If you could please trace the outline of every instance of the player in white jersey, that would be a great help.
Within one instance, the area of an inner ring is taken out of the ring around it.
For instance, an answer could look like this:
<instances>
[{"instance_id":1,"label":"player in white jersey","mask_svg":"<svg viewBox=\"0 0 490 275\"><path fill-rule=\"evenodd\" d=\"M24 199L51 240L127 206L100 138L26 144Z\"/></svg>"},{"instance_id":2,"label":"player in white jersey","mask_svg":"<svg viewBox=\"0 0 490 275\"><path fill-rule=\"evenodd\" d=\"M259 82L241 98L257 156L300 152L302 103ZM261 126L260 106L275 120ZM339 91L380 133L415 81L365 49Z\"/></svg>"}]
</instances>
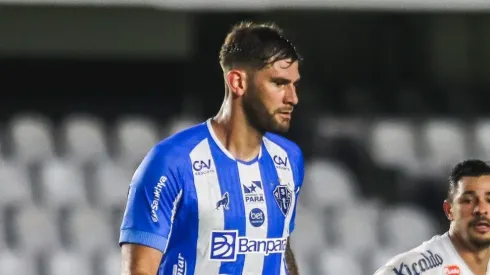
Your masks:
<instances>
[{"instance_id":1,"label":"player in white jersey","mask_svg":"<svg viewBox=\"0 0 490 275\"><path fill-rule=\"evenodd\" d=\"M296 205L304 174L302 152L296 144L279 135L288 131L293 110L298 103L297 88L299 81L299 56L291 42L284 38L281 30L270 24L240 23L227 36L220 52L220 63L225 83L225 98L219 113L205 122L186 129L160 142L149 152L136 171L129 188L127 205L122 222L119 242L122 247L122 274L127 275L297 275L298 271L289 243L289 237L294 229Z\"/></svg>"},{"instance_id":2,"label":"player in white jersey","mask_svg":"<svg viewBox=\"0 0 490 275\"><path fill-rule=\"evenodd\" d=\"M443 204L443 209L450 223L450 228L445 234L436 236L413 249L395 256L376 272L374 275L490 275L489 263L490 255L490 166L479 160L467 160L455 165L449 178L449 188L447 198Z\"/></svg>"}]
</instances>

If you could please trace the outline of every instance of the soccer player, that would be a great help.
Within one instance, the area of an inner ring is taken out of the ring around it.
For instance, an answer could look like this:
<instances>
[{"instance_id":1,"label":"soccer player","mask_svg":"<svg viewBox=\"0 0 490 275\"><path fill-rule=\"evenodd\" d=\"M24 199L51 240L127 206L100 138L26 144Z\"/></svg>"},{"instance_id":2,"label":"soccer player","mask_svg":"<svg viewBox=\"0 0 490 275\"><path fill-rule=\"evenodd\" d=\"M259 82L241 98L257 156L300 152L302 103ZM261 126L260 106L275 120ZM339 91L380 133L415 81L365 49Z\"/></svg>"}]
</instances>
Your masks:
<instances>
[{"instance_id":1,"label":"soccer player","mask_svg":"<svg viewBox=\"0 0 490 275\"><path fill-rule=\"evenodd\" d=\"M288 238L294 229L296 205L304 174L302 152L296 144L279 135L289 130L293 109L298 104L297 87L300 78L299 69L300 57L292 43L284 37L281 30L276 25L245 22L235 26L226 37L219 56L225 83L225 97L221 108L216 116L164 140L151 149L135 172L129 190L127 204L120 231L120 244L122 248L122 274L131 275L179 274L214 275L234 274L267 275L298 274L297 268Z\"/></svg>"},{"instance_id":2,"label":"soccer player","mask_svg":"<svg viewBox=\"0 0 490 275\"><path fill-rule=\"evenodd\" d=\"M481 275L490 274L489 264L490 252L490 167L485 162L478 160L466 160L456 165L453 169L449 179L449 188L447 198L442 205L451 227L445 234L436 236L413 249L395 256L376 272L375 275L414 275L418 274L429 275Z\"/></svg>"}]
</instances>

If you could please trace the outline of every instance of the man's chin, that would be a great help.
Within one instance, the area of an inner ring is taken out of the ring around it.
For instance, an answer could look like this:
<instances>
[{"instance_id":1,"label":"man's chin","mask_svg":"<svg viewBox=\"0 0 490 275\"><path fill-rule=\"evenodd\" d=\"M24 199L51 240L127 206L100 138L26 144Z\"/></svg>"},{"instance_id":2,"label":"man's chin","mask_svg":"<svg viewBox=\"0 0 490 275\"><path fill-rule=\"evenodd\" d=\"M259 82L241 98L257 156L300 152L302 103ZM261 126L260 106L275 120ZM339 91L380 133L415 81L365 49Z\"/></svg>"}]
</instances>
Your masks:
<instances>
[{"instance_id":1,"label":"man's chin","mask_svg":"<svg viewBox=\"0 0 490 275\"><path fill-rule=\"evenodd\" d=\"M490 247L490 235L489 233L482 235L474 233L472 233L469 237L470 242L475 246L479 248L486 248Z\"/></svg>"},{"instance_id":2,"label":"man's chin","mask_svg":"<svg viewBox=\"0 0 490 275\"><path fill-rule=\"evenodd\" d=\"M281 134L284 134L288 132L290 127L290 124L288 123L274 123L276 124L271 127L270 128L269 132L273 132Z\"/></svg>"}]
</instances>

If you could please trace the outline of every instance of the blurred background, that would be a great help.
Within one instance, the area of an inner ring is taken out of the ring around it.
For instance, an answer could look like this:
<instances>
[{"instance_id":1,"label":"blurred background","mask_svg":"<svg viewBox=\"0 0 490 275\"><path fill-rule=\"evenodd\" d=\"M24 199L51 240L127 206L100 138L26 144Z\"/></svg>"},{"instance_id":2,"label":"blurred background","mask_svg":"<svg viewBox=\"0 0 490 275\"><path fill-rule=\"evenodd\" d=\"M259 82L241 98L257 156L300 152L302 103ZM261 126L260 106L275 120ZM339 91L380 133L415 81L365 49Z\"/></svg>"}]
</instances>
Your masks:
<instances>
[{"instance_id":1,"label":"blurred background","mask_svg":"<svg viewBox=\"0 0 490 275\"><path fill-rule=\"evenodd\" d=\"M304 57L300 102L288 137L302 146L306 161L306 175L293 242L302 275L370 275L389 258L447 230L448 226L442 208L450 168L459 161L471 157L490 159L490 114L487 101L490 74L490 1L408 0L235 1L201 1L75 0L37 1L1 0L0 5L0 222L0 274L47 275L117 275L120 271L118 237L129 181L136 166L152 145L169 135L214 115L220 107L223 95L223 81L217 57L220 46L230 26L241 20L274 21L284 28Z\"/></svg>"}]
</instances>

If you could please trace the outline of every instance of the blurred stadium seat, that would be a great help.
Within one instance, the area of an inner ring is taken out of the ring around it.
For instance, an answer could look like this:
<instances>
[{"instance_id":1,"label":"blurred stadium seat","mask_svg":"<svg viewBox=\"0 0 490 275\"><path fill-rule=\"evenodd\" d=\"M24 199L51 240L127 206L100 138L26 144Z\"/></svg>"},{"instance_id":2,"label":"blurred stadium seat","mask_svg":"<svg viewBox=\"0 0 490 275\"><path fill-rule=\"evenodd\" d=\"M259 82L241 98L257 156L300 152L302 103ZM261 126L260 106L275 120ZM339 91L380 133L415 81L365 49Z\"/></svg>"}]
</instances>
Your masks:
<instances>
[{"instance_id":1,"label":"blurred stadium seat","mask_svg":"<svg viewBox=\"0 0 490 275\"><path fill-rule=\"evenodd\" d=\"M3 250L3 248L0 252L0 274L16 274L35 275L39 274L35 258L28 254L24 252L21 253L8 250Z\"/></svg>"},{"instance_id":2,"label":"blurred stadium seat","mask_svg":"<svg viewBox=\"0 0 490 275\"><path fill-rule=\"evenodd\" d=\"M10 162L4 162L0 164L0 207L6 207L10 206L17 207L22 205L26 203L32 202L33 200L29 175L27 169L23 166L19 166L9 161Z\"/></svg>"},{"instance_id":3,"label":"blurred stadium seat","mask_svg":"<svg viewBox=\"0 0 490 275\"><path fill-rule=\"evenodd\" d=\"M46 209L39 207L30 205L19 209L13 220L16 238L16 248L28 254L47 253L55 251L61 247L60 237L59 222L58 218L55 214ZM35 227L35 234L33 234L33 230Z\"/></svg>"},{"instance_id":4,"label":"blurred stadium seat","mask_svg":"<svg viewBox=\"0 0 490 275\"><path fill-rule=\"evenodd\" d=\"M468 149L468 142L466 134L468 130L463 127L463 123L459 121L448 119L431 119L421 124L421 146L425 152L423 161L427 174L434 176L446 175L455 163L469 156L470 152Z\"/></svg>"},{"instance_id":5,"label":"blurred stadium seat","mask_svg":"<svg viewBox=\"0 0 490 275\"><path fill-rule=\"evenodd\" d=\"M85 177L82 171L78 165L74 163L60 159L51 159L43 162L40 167L39 176L39 182L42 200L43 204L55 211L67 208L72 208L86 205L88 202L87 196L88 198L85 182Z\"/></svg>"},{"instance_id":6,"label":"blurred stadium seat","mask_svg":"<svg viewBox=\"0 0 490 275\"><path fill-rule=\"evenodd\" d=\"M9 122L7 134L11 148L11 157L15 160L25 164L30 164L48 159L54 156L55 152L53 136L53 127L51 123L47 118L40 114L30 114L26 113L13 117Z\"/></svg>"},{"instance_id":7,"label":"blurred stadium seat","mask_svg":"<svg viewBox=\"0 0 490 275\"><path fill-rule=\"evenodd\" d=\"M318 260L320 265L319 269L321 274L330 275L341 274L358 275L362 275L366 274L363 268L359 262L353 257L349 254L342 250L325 250L320 256Z\"/></svg>"},{"instance_id":8,"label":"blurred stadium seat","mask_svg":"<svg viewBox=\"0 0 490 275\"><path fill-rule=\"evenodd\" d=\"M323 209L333 207L340 207L351 204L358 196L357 184L352 173L345 168L341 164L327 160L316 159L306 163L305 168L305 180L308 184L304 188L304 195L308 197L303 201L314 208Z\"/></svg>"},{"instance_id":9,"label":"blurred stadium seat","mask_svg":"<svg viewBox=\"0 0 490 275\"><path fill-rule=\"evenodd\" d=\"M380 221L380 225L383 230L384 244L388 250L401 252L413 248L418 245L420 240L427 240L433 236L437 231L430 217L422 210L412 205L399 205L385 210Z\"/></svg>"},{"instance_id":10,"label":"blurred stadium seat","mask_svg":"<svg viewBox=\"0 0 490 275\"><path fill-rule=\"evenodd\" d=\"M121 254L119 250L114 250L104 255L104 256L102 267L102 274L105 275L120 275L121 273Z\"/></svg>"},{"instance_id":11,"label":"blurred stadium seat","mask_svg":"<svg viewBox=\"0 0 490 275\"><path fill-rule=\"evenodd\" d=\"M112 235L111 227L108 221L108 216L105 212L97 210L93 208L77 208L69 214L68 218L66 231L69 237L68 238L69 243L68 246L71 250L86 255L92 255L96 253L105 252L115 246L117 247L117 243L118 237Z\"/></svg>"},{"instance_id":12,"label":"blurred stadium seat","mask_svg":"<svg viewBox=\"0 0 490 275\"><path fill-rule=\"evenodd\" d=\"M93 265L90 259L87 255L77 253L70 251L59 250L52 254L48 256L46 260L47 264L47 273L53 275L63 275L67 274L80 275L90 275L94 273Z\"/></svg>"},{"instance_id":13,"label":"blurred stadium seat","mask_svg":"<svg viewBox=\"0 0 490 275\"><path fill-rule=\"evenodd\" d=\"M113 210L115 208L124 208L126 202L129 184L132 178L132 175L134 171L126 169L113 161L107 161L100 163L94 168L93 179L90 186L93 190L93 194L95 195L95 203L103 209Z\"/></svg>"},{"instance_id":14,"label":"blurred stadium seat","mask_svg":"<svg viewBox=\"0 0 490 275\"><path fill-rule=\"evenodd\" d=\"M471 149L474 156L475 157L485 160L490 160L490 120L486 119L482 119L476 121L473 129L474 135L471 135L473 145Z\"/></svg>"},{"instance_id":15,"label":"blurred stadium seat","mask_svg":"<svg viewBox=\"0 0 490 275\"><path fill-rule=\"evenodd\" d=\"M120 163L128 166L129 167L135 167L144 157L153 146L160 140L159 129L158 125L152 120L137 116L127 116L117 121L114 126L114 140L116 145L114 151L116 158Z\"/></svg>"},{"instance_id":16,"label":"blurred stadium seat","mask_svg":"<svg viewBox=\"0 0 490 275\"><path fill-rule=\"evenodd\" d=\"M411 122L404 120L388 119L375 122L372 127L369 146L371 154L374 160L378 165L391 168L401 169L411 174L416 173L419 164L417 148L417 133L416 129Z\"/></svg>"},{"instance_id":17,"label":"blurred stadium seat","mask_svg":"<svg viewBox=\"0 0 490 275\"><path fill-rule=\"evenodd\" d=\"M60 133L60 137L62 141L63 155L73 161L83 163L91 161L96 161L102 158L107 158L108 153L105 136L105 129L101 120L94 116L86 114L79 114L75 115L72 115L66 118L61 125Z\"/></svg>"}]
</instances>

